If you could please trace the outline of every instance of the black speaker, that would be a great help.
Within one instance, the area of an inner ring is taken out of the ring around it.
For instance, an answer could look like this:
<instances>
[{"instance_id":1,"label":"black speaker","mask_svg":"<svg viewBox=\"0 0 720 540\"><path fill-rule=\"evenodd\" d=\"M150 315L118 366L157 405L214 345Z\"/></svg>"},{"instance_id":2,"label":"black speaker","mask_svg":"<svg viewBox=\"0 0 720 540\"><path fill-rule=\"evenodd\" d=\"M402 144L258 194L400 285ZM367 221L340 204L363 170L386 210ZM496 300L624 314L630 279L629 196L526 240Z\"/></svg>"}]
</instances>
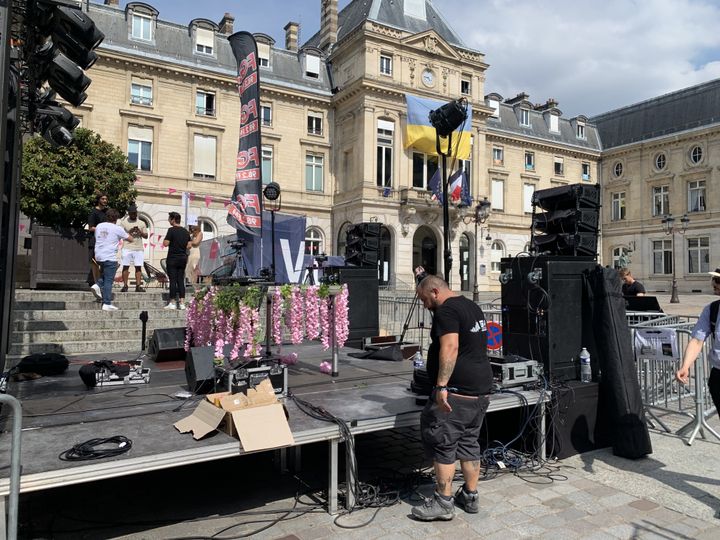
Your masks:
<instances>
[{"instance_id":1,"label":"black speaker","mask_svg":"<svg viewBox=\"0 0 720 540\"><path fill-rule=\"evenodd\" d=\"M379 298L378 285L378 271L376 267L371 268L351 267L338 267L337 272L337 280L342 284L347 284L349 297L349 336L345 346L361 349L363 337L377 336L379 332L379 317L378 302Z\"/></svg>"},{"instance_id":2,"label":"black speaker","mask_svg":"<svg viewBox=\"0 0 720 540\"><path fill-rule=\"evenodd\" d=\"M185 374L189 391L199 394L205 394L214 390L215 384L214 385L215 376L213 360L214 360L214 348L210 346L204 346L202 347L192 347L186 354Z\"/></svg>"},{"instance_id":3,"label":"black speaker","mask_svg":"<svg viewBox=\"0 0 720 540\"><path fill-rule=\"evenodd\" d=\"M514 354L537 361L543 365L546 377L566 381L579 379L579 368L578 355L583 347L587 347L592 356L595 352L595 343L592 329L586 324L590 319L590 307L584 291L584 271L594 269L596 264L592 257L553 257L540 256L505 258L501 260L503 350L504 355Z\"/></svg>"},{"instance_id":4,"label":"black speaker","mask_svg":"<svg viewBox=\"0 0 720 540\"><path fill-rule=\"evenodd\" d=\"M184 345L186 333L186 329L184 328L177 328L155 329L148 348L148 354L157 362L163 361L180 360L185 359L185 354Z\"/></svg>"},{"instance_id":5,"label":"black speaker","mask_svg":"<svg viewBox=\"0 0 720 540\"><path fill-rule=\"evenodd\" d=\"M379 238L381 230L381 224L377 223L362 223L354 225L348 229L346 239L346 246L345 259L347 264L359 266L377 266L379 249L380 245Z\"/></svg>"}]
</instances>

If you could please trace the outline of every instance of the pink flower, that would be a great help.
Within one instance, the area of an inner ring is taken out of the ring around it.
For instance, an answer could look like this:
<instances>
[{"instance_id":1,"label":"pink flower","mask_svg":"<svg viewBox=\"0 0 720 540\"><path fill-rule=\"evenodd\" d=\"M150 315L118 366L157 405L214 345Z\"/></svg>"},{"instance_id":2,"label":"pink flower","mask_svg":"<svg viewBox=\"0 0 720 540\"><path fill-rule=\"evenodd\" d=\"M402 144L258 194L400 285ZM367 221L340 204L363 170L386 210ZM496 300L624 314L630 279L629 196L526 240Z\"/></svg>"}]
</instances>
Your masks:
<instances>
[{"instance_id":1,"label":"pink flower","mask_svg":"<svg viewBox=\"0 0 720 540\"><path fill-rule=\"evenodd\" d=\"M318 295L319 286L309 286L305 291L305 304L306 320L305 318L306 335L307 339L313 340L319 337L320 333L319 304L321 300Z\"/></svg>"},{"instance_id":2,"label":"pink flower","mask_svg":"<svg viewBox=\"0 0 720 540\"><path fill-rule=\"evenodd\" d=\"M320 364L319 368L321 372L327 374L331 374L332 372L332 364L329 362L325 361Z\"/></svg>"},{"instance_id":3,"label":"pink flower","mask_svg":"<svg viewBox=\"0 0 720 540\"><path fill-rule=\"evenodd\" d=\"M335 298L335 328L336 342L338 347L343 347L349 335L349 320L348 316L349 312L349 307L348 303L349 297L347 285L345 283L342 287L341 291Z\"/></svg>"},{"instance_id":4,"label":"pink flower","mask_svg":"<svg viewBox=\"0 0 720 540\"><path fill-rule=\"evenodd\" d=\"M280 356L280 361L282 364L290 366L290 365L294 365L298 362L298 357L297 353L293 352L281 357Z\"/></svg>"}]
</instances>

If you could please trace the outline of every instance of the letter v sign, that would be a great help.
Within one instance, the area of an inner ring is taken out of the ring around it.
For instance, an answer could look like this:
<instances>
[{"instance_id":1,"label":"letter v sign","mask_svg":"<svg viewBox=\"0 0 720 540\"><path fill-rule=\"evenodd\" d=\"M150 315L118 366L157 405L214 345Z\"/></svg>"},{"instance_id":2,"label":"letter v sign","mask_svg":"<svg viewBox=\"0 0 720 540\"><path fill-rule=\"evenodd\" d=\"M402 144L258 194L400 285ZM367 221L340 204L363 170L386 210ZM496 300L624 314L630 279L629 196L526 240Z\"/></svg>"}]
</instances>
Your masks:
<instances>
[{"instance_id":1,"label":"letter v sign","mask_svg":"<svg viewBox=\"0 0 720 540\"><path fill-rule=\"evenodd\" d=\"M288 239L280 239L281 249L283 261L289 284L290 283L298 283L302 274L304 255L304 241L299 243L296 262L293 263L290 245Z\"/></svg>"}]
</instances>

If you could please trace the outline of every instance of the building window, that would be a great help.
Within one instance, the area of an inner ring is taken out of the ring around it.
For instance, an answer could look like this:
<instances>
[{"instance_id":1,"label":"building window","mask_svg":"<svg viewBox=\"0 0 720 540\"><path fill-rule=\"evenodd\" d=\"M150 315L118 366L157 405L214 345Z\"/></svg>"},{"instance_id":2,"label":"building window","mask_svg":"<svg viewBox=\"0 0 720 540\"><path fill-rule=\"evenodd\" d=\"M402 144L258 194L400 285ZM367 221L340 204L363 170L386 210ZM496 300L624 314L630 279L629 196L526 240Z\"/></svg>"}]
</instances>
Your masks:
<instances>
[{"instance_id":1,"label":"building window","mask_svg":"<svg viewBox=\"0 0 720 540\"><path fill-rule=\"evenodd\" d=\"M272 126L272 106L261 106L261 124L264 126Z\"/></svg>"},{"instance_id":2,"label":"building window","mask_svg":"<svg viewBox=\"0 0 720 540\"><path fill-rule=\"evenodd\" d=\"M587 181L591 180L590 179L590 164L588 163L582 163L582 180Z\"/></svg>"},{"instance_id":3,"label":"building window","mask_svg":"<svg viewBox=\"0 0 720 540\"><path fill-rule=\"evenodd\" d=\"M145 128L133 126L128 126L128 161L135 166L138 170L147 171L152 171L152 149L153 133L151 128Z\"/></svg>"},{"instance_id":4,"label":"building window","mask_svg":"<svg viewBox=\"0 0 720 540\"><path fill-rule=\"evenodd\" d=\"M525 126L526 127L531 125L530 122L530 113L528 109L521 109L520 112L520 122L521 126Z\"/></svg>"},{"instance_id":5,"label":"building window","mask_svg":"<svg viewBox=\"0 0 720 540\"><path fill-rule=\"evenodd\" d=\"M216 157L217 139L213 136L207 136L199 134L194 134L194 168L193 177L203 179L215 179L216 175Z\"/></svg>"},{"instance_id":6,"label":"building window","mask_svg":"<svg viewBox=\"0 0 720 540\"><path fill-rule=\"evenodd\" d=\"M152 85L151 81L142 81L138 80L131 83L131 103L140 105L151 106L153 102L152 93Z\"/></svg>"},{"instance_id":7,"label":"building window","mask_svg":"<svg viewBox=\"0 0 720 540\"><path fill-rule=\"evenodd\" d=\"M314 256L319 255L322 251L322 234L317 228L311 227L306 230L305 237L305 254Z\"/></svg>"},{"instance_id":8,"label":"building window","mask_svg":"<svg viewBox=\"0 0 720 540\"><path fill-rule=\"evenodd\" d=\"M504 244L500 241L494 241L491 246L491 272L500 272L501 260L505 255L505 248Z\"/></svg>"},{"instance_id":9,"label":"building window","mask_svg":"<svg viewBox=\"0 0 720 540\"><path fill-rule=\"evenodd\" d=\"M555 133L559 132L559 116L552 114L549 116L550 120L550 131Z\"/></svg>"},{"instance_id":10,"label":"building window","mask_svg":"<svg viewBox=\"0 0 720 540\"><path fill-rule=\"evenodd\" d=\"M392 57L387 55L380 55L380 74L391 76L392 74Z\"/></svg>"},{"instance_id":11,"label":"building window","mask_svg":"<svg viewBox=\"0 0 720 540\"><path fill-rule=\"evenodd\" d=\"M618 178L622 176L623 172L623 166L621 162L616 162L613 167L613 173L616 178Z\"/></svg>"},{"instance_id":12,"label":"building window","mask_svg":"<svg viewBox=\"0 0 720 540\"><path fill-rule=\"evenodd\" d=\"M584 139L586 138L585 131L585 124L583 123L578 122L577 124L576 135L578 139Z\"/></svg>"},{"instance_id":13,"label":"building window","mask_svg":"<svg viewBox=\"0 0 720 540\"><path fill-rule=\"evenodd\" d=\"M267 43L257 42L258 54L258 67L269 67L270 61L270 45Z\"/></svg>"},{"instance_id":14,"label":"building window","mask_svg":"<svg viewBox=\"0 0 720 540\"><path fill-rule=\"evenodd\" d=\"M504 153L503 148L499 147L493 147L492 153L493 157L493 165L499 166L503 166L504 162Z\"/></svg>"},{"instance_id":15,"label":"building window","mask_svg":"<svg viewBox=\"0 0 720 540\"><path fill-rule=\"evenodd\" d=\"M701 237L697 238L687 238L688 254L688 273L693 274L705 274L710 271L709 259L710 255L709 246L709 237Z\"/></svg>"},{"instance_id":16,"label":"building window","mask_svg":"<svg viewBox=\"0 0 720 540\"><path fill-rule=\"evenodd\" d=\"M660 240L658 241L653 241L653 272L656 274L672 274L672 247L671 240Z\"/></svg>"},{"instance_id":17,"label":"building window","mask_svg":"<svg viewBox=\"0 0 720 540\"><path fill-rule=\"evenodd\" d=\"M488 106L493 109L493 113L492 113L491 117L496 119L500 117L500 103L498 100L494 99L490 99L489 101L488 99Z\"/></svg>"},{"instance_id":18,"label":"building window","mask_svg":"<svg viewBox=\"0 0 720 540\"><path fill-rule=\"evenodd\" d=\"M535 189L535 184L523 184L523 211L526 213L533 213L533 206L532 202Z\"/></svg>"},{"instance_id":19,"label":"building window","mask_svg":"<svg viewBox=\"0 0 720 540\"><path fill-rule=\"evenodd\" d=\"M491 179L491 198L492 210L503 211L504 209L504 180L498 179Z\"/></svg>"},{"instance_id":20,"label":"building window","mask_svg":"<svg viewBox=\"0 0 720 540\"><path fill-rule=\"evenodd\" d=\"M196 114L204 116L215 116L215 94L207 91L198 90L196 94Z\"/></svg>"},{"instance_id":21,"label":"building window","mask_svg":"<svg viewBox=\"0 0 720 540\"><path fill-rule=\"evenodd\" d=\"M525 152L525 170L534 170L535 168L535 164L534 153L532 152Z\"/></svg>"},{"instance_id":22,"label":"building window","mask_svg":"<svg viewBox=\"0 0 720 540\"><path fill-rule=\"evenodd\" d=\"M706 198L706 181L701 180L699 181L694 181L688 182L688 212L701 212L706 210L705 200Z\"/></svg>"},{"instance_id":23,"label":"building window","mask_svg":"<svg viewBox=\"0 0 720 540\"><path fill-rule=\"evenodd\" d=\"M312 54L307 54L305 58L305 62L306 66L305 71L305 75L310 78L317 79L319 78L320 68L320 57Z\"/></svg>"},{"instance_id":24,"label":"building window","mask_svg":"<svg viewBox=\"0 0 720 540\"><path fill-rule=\"evenodd\" d=\"M309 112L307 119L307 130L308 134L317 135L322 135L323 131L323 118L321 113Z\"/></svg>"},{"instance_id":25,"label":"building window","mask_svg":"<svg viewBox=\"0 0 720 540\"><path fill-rule=\"evenodd\" d=\"M555 176L563 176L564 174L564 162L563 158L559 158L557 157L555 158L554 159L554 172Z\"/></svg>"},{"instance_id":26,"label":"building window","mask_svg":"<svg viewBox=\"0 0 720 540\"><path fill-rule=\"evenodd\" d=\"M152 18L150 17L137 14L133 14L131 24L131 38L147 41L152 41Z\"/></svg>"},{"instance_id":27,"label":"building window","mask_svg":"<svg viewBox=\"0 0 720 540\"><path fill-rule=\"evenodd\" d=\"M692 164L697 164L701 162L703 157L703 151L701 147L697 145L690 149L689 157Z\"/></svg>"},{"instance_id":28,"label":"building window","mask_svg":"<svg viewBox=\"0 0 720 540\"><path fill-rule=\"evenodd\" d=\"M272 181L273 175L273 148L270 146L262 146L262 161L261 165L262 169L262 184L268 184Z\"/></svg>"},{"instance_id":29,"label":"building window","mask_svg":"<svg viewBox=\"0 0 720 540\"><path fill-rule=\"evenodd\" d=\"M621 259L624 253L624 249L621 247L617 247L612 250L612 256L613 268L617 270L622 267L621 263Z\"/></svg>"},{"instance_id":30,"label":"building window","mask_svg":"<svg viewBox=\"0 0 720 540\"><path fill-rule=\"evenodd\" d=\"M413 152L413 187L421 189L430 189L429 182L438 169L438 157L417 152Z\"/></svg>"},{"instance_id":31,"label":"building window","mask_svg":"<svg viewBox=\"0 0 720 540\"><path fill-rule=\"evenodd\" d=\"M654 162L656 170L661 171L665 169L667 163L667 159L665 154L663 153L658 153L655 157Z\"/></svg>"},{"instance_id":32,"label":"building window","mask_svg":"<svg viewBox=\"0 0 720 540\"><path fill-rule=\"evenodd\" d=\"M625 220L626 218L625 196L625 192L621 192L617 193L612 193L612 215L611 217L612 221L616 221Z\"/></svg>"},{"instance_id":33,"label":"building window","mask_svg":"<svg viewBox=\"0 0 720 540\"><path fill-rule=\"evenodd\" d=\"M324 190L323 185L323 171L324 157L321 155L307 153L305 163L306 189L308 191L322 192Z\"/></svg>"},{"instance_id":34,"label":"building window","mask_svg":"<svg viewBox=\"0 0 720 540\"><path fill-rule=\"evenodd\" d=\"M669 213L669 186L661 186L657 187L653 187L652 194L653 192L653 216L662 216Z\"/></svg>"},{"instance_id":35,"label":"building window","mask_svg":"<svg viewBox=\"0 0 720 540\"><path fill-rule=\"evenodd\" d=\"M468 78L462 78L461 81L460 93L464 95L470 95L471 93L471 80Z\"/></svg>"},{"instance_id":36,"label":"building window","mask_svg":"<svg viewBox=\"0 0 720 540\"><path fill-rule=\"evenodd\" d=\"M204 55L213 55L214 47L214 31L202 28L196 28L196 37L195 52Z\"/></svg>"},{"instance_id":37,"label":"building window","mask_svg":"<svg viewBox=\"0 0 720 540\"><path fill-rule=\"evenodd\" d=\"M203 234L203 240L210 240L216 237L216 229L214 223L210 220L206 218L198 218L198 224Z\"/></svg>"},{"instance_id":38,"label":"building window","mask_svg":"<svg viewBox=\"0 0 720 540\"><path fill-rule=\"evenodd\" d=\"M386 120L378 120L377 135L377 148L376 181L378 187L391 187L392 183L392 172L393 160L392 149L393 143L394 123Z\"/></svg>"}]
</instances>

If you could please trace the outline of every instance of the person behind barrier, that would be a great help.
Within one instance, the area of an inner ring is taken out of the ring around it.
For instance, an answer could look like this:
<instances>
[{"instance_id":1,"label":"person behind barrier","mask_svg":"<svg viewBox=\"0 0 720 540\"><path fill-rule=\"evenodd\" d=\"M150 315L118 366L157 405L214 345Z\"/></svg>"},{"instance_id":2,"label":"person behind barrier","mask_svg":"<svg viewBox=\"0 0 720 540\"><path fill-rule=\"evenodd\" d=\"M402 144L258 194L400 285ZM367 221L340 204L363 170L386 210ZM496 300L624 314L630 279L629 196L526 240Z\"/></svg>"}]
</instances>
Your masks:
<instances>
[{"instance_id":1,"label":"person behind barrier","mask_svg":"<svg viewBox=\"0 0 720 540\"><path fill-rule=\"evenodd\" d=\"M431 331L431 342L427 357L427 371L431 382L435 385L427 404L421 415L421 436L427 453L433 460L436 477L436 492L423 505L414 507L411 512L415 518L425 521L453 519L455 504L470 513L477 513L479 509L477 488L482 454L479 444L479 434L489 403L489 396L492 386L492 371L487 356L486 320L480 307L470 300L453 292L442 278L428 274L417 286L417 293L424 306L434 314ZM455 463L459 458L465 482L452 497L452 481L455 474Z\"/></svg>"},{"instance_id":2,"label":"person behind barrier","mask_svg":"<svg viewBox=\"0 0 720 540\"><path fill-rule=\"evenodd\" d=\"M720 416L720 299L705 306L693 329L690 340L685 348L682 364L676 375L676 379L683 384L689 384L689 371L700 353L704 343L708 336L713 336L712 346L709 352L709 358L712 368L708 380L708 386L716 410ZM720 268L716 268L714 272L708 272L712 277L713 294L720 296Z\"/></svg>"},{"instance_id":3,"label":"person behind barrier","mask_svg":"<svg viewBox=\"0 0 720 540\"><path fill-rule=\"evenodd\" d=\"M185 309L185 305L184 301L185 295L185 271L188 259L188 251L191 246L191 236L187 229L180 225L181 217L179 213L175 212L169 212L169 219L170 227L162 244L169 249L166 263L169 280L169 301L164 309Z\"/></svg>"},{"instance_id":4,"label":"person behind barrier","mask_svg":"<svg viewBox=\"0 0 720 540\"><path fill-rule=\"evenodd\" d=\"M102 292L102 311L114 311L119 309L111 304L113 283L118 264L118 247L120 241L128 242L133 240L132 236L128 235L124 229L116 224L120 213L111 207L106 213L107 221L98 224L95 230L95 251L94 258L100 266L102 271L97 283Z\"/></svg>"},{"instance_id":5,"label":"person behind barrier","mask_svg":"<svg viewBox=\"0 0 720 540\"><path fill-rule=\"evenodd\" d=\"M645 296L646 291L643 285L633 277L631 271L627 268L621 268L618 273L623 282L622 291L623 296Z\"/></svg>"},{"instance_id":6,"label":"person behind barrier","mask_svg":"<svg viewBox=\"0 0 720 540\"><path fill-rule=\"evenodd\" d=\"M124 244L121 257L122 261L122 276L124 285L120 292L127 292L129 287L129 269L131 265L135 267L135 272L136 292L144 292L145 290L142 286L142 268L144 261L144 244L143 240L148 238L147 226L144 221L138 219L138 208L133 202L128 208L128 215L119 222L124 229L134 240Z\"/></svg>"}]
</instances>

